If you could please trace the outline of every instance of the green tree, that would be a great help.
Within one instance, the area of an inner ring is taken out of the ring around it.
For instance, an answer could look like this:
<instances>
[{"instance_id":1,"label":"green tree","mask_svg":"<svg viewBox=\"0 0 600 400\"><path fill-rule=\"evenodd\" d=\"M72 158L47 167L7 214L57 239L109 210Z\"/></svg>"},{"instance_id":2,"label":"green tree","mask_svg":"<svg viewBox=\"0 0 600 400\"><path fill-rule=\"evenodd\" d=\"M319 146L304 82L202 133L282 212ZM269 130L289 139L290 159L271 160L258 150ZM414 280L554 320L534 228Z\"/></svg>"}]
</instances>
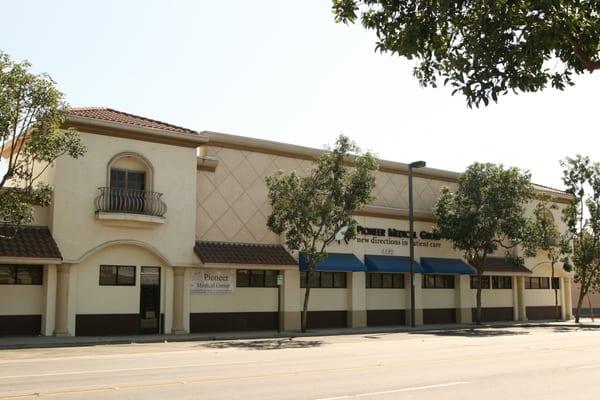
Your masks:
<instances>
[{"instance_id":1,"label":"green tree","mask_svg":"<svg viewBox=\"0 0 600 400\"><path fill-rule=\"evenodd\" d=\"M592 163L589 158L578 155L573 158L567 158L561 161L563 172L563 180L568 192L572 197L572 201L563 211L563 218L568 228L568 242L573 246L569 264L572 265L575 283L579 285L580 291L575 314L575 321L579 322L582 303L587 294L600 290L600 163Z\"/></svg>"},{"instance_id":2,"label":"green tree","mask_svg":"<svg viewBox=\"0 0 600 400\"><path fill-rule=\"evenodd\" d=\"M532 220L525 215L525 205L531 200L534 193L529 174L516 168L505 169L502 165L474 163L459 177L457 189L453 191L446 187L442 189L441 195L434 209L436 224L434 228L443 238L452 241L454 249L461 251L469 264L475 268L479 282L481 282L485 263L488 256L500 248L505 249L507 258L511 258L511 262L523 263L523 259L511 256L509 250L519 245L523 245L527 256L535 255L535 243L530 240L532 229ZM481 324L481 285L479 283L476 294L476 323Z\"/></svg>"},{"instance_id":3,"label":"green tree","mask_svg":"<svg viewBox=\"0 0 600 400\"><path fill-rule=\"evenodd\" d=\"M351 140L341 134L332 150L324 152L315 162L308 176L300 176L294 171L287 173L280 171L266 178L269 198L272 208L267 224L274 233L284 236L287 247L292 250L303 252L306 258L308 283L318 264L326 257L326 248L335 238L336 234L344 227L348 227L344 235L345 241L355 237L357 224L352 215L372 200L371 193L375 183L374 171L379 167L375 157L369 152L362 153ZM302 311L301 330L306 332L310 287L307 283ZM353 167L347 166L350 160Z\"/></svg>"},{"instance_id":4,"label":"green tree","mask_svg":"<svg viewBox=\"0 0 600 400\"><path fill-rule=\"evenodd\" d=\"M600 69L600 2L593 0L520 0L516 1L496 0L435 1L412 0L333 0L333 12L337 22L352 23L360 16L363 26L377 34L376 50L418 60L413 73L422 85L435 87L441 79L453 88L452 94L459 92L465 96L469 107L488 103L509 92L538 92L549 85L562 91L566 85L573 85L572 76Z\"/></svg>"},{"instance_id":5,"label":"green tree","mask_svg":"<svg viewBox=\"0 0 600 400\"><path fill-rule=\"evenodd\" d=\"M29 71L30 63L26 61L19 63L13 62L7 54L0 51L0 153L3 158L4 173L0 179L0 223L17 227L22 224L31 222L33 218L33 204L45 206L50 203L52 188L46 184L38 181L46 169L61 155L66 154L76 158L82 156L85 150L76 131L61 129L64 113L68 106L53 80L46 74L34 74Z\"/></svg>"},{"instance_id":6,"label":"green tree","mask_svg":"<svg viewBox=\"0 0 600 400\"><path fill-rule=\"evenodd\" d=\"M542 195L537 198L539 200L534 209L534 222L530 240L535 241L535 247L544 252L551 267L551 280L554 281L555 275L555 267L563 255L570 253L570 247L566 238L562 238L556 227L552 211L558 208L555 204L551 203L550 198L546 195ZM558 289L555 285L554 289L555 307L555 315L557 320L560 319L560 311L558 301Z\"/></svg>"}]
</instances>

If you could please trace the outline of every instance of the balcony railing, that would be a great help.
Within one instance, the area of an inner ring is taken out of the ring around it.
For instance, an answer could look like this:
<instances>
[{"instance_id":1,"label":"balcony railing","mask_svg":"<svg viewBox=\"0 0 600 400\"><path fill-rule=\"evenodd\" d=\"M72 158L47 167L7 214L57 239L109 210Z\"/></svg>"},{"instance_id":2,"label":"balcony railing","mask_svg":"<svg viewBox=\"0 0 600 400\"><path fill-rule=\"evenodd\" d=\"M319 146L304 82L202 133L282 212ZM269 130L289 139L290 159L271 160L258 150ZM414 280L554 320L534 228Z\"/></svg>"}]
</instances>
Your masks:
<instances>
[{"instance_id":1,"label":"balcony railing","mask_svg":"<svg viewBox=\"0 0 600 400\"><path fill-rule=\"evenodd\" d=\"M124 213L148 215L154 216L163 217L167 210L167 206L161 199L162 193L139 190L134 190L118 188L101 187L95 201L96 212Z\"/></svg>"}]
</instances>

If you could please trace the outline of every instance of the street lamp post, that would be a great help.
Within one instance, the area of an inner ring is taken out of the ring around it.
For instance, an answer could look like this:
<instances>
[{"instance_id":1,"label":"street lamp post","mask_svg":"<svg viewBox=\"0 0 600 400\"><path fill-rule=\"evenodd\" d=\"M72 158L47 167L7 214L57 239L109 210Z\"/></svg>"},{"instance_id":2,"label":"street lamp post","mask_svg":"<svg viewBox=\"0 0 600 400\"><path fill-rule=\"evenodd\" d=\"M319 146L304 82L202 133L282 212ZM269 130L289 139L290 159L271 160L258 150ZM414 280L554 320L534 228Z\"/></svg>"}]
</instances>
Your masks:
<instances>
[{"instance_id":1,"label":"street lamp post","mask_svg":"<svg viewBox=\"0 0 600 400\"><path fill-rule=\"evenodd\" d=\"M411 284L410 288L411 302L411 313L410 315L411 327L415 327L415 287L414 264L414 218L412 177L413 179L413 169L418 168L422 168L426 166L426 161L416 161L409 164L408 169L409 206L409 241L410 263L410 278Z\"/></svg>"}]
</instances>

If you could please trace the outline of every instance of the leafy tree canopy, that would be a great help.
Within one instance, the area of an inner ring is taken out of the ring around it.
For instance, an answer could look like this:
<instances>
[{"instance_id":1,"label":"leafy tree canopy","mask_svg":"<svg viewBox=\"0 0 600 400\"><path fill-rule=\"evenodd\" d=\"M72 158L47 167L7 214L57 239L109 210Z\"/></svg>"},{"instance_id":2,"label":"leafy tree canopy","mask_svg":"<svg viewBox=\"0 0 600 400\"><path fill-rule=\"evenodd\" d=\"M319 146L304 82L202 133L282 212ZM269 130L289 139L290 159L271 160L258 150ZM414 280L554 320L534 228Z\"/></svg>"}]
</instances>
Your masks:
<instances>
[{"instance_id":1,"label":"leafy tree canopy","mask_svg":"<svg viewBox=\"0 0 600 400\"><path fill-rule=\"evenodd\" d=\"M590 292L600 291L600 163L593 162L587 157L578 155L573 158L567 158L561 161L563 168L563 182L567 188L567 192L572 195L572 201L563 211L563 218L567 224L569 244L572 244L572 252L570 260L574 274L574 281L579 285L580 293L576 308L575 319L579 323L580 311L584 297Z\"/></svg>"},{"instance_id":2,"label":"leafy tree canopy","mask_svg":"<svg viewBox=\"0 0 600 400\"><path fill-rule=\"evenodd\" d=\"M534 193L529 174L516 168L505 168L501 165L474 163L459 177L458 186L455 191L444 188L434 209L436 221L435 230L445 239L452 241L454 248L462 252L466 260L476 269L480 283L486 258L500 248L507 250L506 255L510 259L508 250L518 245L523 245L527 256L535 255L537 241L531 239L534 233L532 220L525 215L525 206L532 198ZM481 322L481 287L477 287L477 315L476 322ZM521 257L510 261L522 263Z\"/></svg>"},{"instance_id":3,"label":"leafy tree canopy","mask_svg":"<svg viewBox=\"0 0 600 400\"><path fill-rule=\"evenodd\" d=\"M452 94L461 93L465 96L469 107L488 103L509 92L538 92L549 85L562 91L566 85L573 85L572 75L600 69L600 2L593 0L522 0L518 1L496 0L431 1L415 0L333 0L333 10L337 22L355 22L359 16L365 29L376 31L377 37L376 50L418 60L414 75L422 85L436 87L439 79L453 88Z\"/></svg>"},{"instance_id":4,"label":"leafy tree canopy","mask_svg":"<svg viewBox=\"0 0 600 400\"><path fill-rule=\"evenodd\" d=\"M349 240L355 237L357 224L352 214L364 206L372 199L371 193L375 183L374 171L379 167L376 158L368 152L362 153L348 137L341 135L332 150L324 152L315 162L308 176L300 176L294 171L287 173L280 171L266 178L268 189L268 195L272 208L267 224L274 233L282 235L288 248L292 250L304 252L309 275L326 256L326 246L332 242L343 227L347 227L344 233L344 239ZM306 331L307 312L310 289L307 285L302 316L302 330Z\"/></svg>"},{"instance_id":5,"label":"leafy tree canopy","mask_svg":"<svg viewBox=\"0 0 600 400\"><path fill-rule=\"evenodd\" d=\"M35 75L28 70L31 66L29 62L14 63L7 54L0 51L0 151L6 171L0 178L0 223L16 226L33 220L33 205L48 205L51 198L51 187L44 183L38 181L45 171L59 156L66 154L76 158L84 154L85 150L76 131L60 129L64 113L68 106L53 80L46 74Z\"/></svg>"}]
</instances>

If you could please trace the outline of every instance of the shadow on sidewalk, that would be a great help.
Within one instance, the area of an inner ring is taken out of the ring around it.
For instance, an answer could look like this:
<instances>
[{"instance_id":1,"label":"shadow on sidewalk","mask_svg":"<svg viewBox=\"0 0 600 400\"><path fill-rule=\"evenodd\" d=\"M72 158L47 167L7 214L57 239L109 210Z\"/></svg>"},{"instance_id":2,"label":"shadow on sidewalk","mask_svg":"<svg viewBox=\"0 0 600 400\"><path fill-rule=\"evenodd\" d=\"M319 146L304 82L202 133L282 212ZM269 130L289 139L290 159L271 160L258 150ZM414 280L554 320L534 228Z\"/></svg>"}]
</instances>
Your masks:
<instances>
[{"instance_id":1,"label":"shadow on sidewalk","mask_svg":"<svg viewBox=\"0 0 600 400\"><path fill-rule=\"evenodd\" d=\"M321 347L325 342L318 340L294 340L294 338L283 338L281 339L251 340L249 341L221 341L198 345L198 347L203 347L207 348L220 349L234 348L250 350L271 350L288 349Z\"/></svg>"},{"instance_id":2,"label":"shadow on sidewalk","mask_svg":"<svg viewBox=\"0 0 600 400\"><path fill-rule=\"evenodd\" d=\"M519 331L500 329L491 329L481 328L479 329L467 329L445 330L422 331L418 332L409 332L409 334L428 335L442 336L461 337L492 337L503 336L526 335L531 334L526 331Z\"/></svg>"},{"instance_id":3,"label":"shadow on sidewalk","mask_svg":"<svg viewBox=\"0 0 600 400\"><path fill-rule=\"evenodd\" d=\"M596 326L581 324L583 325L575 326L556 326L552 327L553 332L558 332L558 333L562 332L569 333L567 332L586 331L600 331L600 326Z\"/></svg>"}]
</instances>

